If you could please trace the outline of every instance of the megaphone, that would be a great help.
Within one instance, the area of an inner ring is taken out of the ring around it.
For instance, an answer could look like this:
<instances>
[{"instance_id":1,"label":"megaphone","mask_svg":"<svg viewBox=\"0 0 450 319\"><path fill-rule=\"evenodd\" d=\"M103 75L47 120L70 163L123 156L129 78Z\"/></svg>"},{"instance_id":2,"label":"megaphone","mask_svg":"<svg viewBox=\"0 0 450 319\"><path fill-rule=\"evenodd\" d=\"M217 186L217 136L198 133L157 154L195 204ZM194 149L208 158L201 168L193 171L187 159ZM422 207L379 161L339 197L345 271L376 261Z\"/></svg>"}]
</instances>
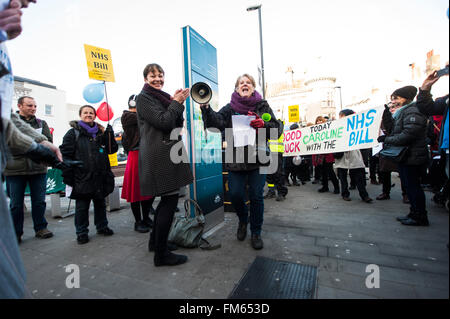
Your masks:
<instances>
[{"instance_id":1,"label":"megaphone","mask_svg":"<svg viewBox=\"0 0 450 319\"><path fill-rule=\"evenodd\" d=\"M196 103L201 104L206 104L211 100L212 96L212 91L211 87L207 84L203 82L197 82L191 87L190 94L192 98Z\"/></svg>"}]
</instances>

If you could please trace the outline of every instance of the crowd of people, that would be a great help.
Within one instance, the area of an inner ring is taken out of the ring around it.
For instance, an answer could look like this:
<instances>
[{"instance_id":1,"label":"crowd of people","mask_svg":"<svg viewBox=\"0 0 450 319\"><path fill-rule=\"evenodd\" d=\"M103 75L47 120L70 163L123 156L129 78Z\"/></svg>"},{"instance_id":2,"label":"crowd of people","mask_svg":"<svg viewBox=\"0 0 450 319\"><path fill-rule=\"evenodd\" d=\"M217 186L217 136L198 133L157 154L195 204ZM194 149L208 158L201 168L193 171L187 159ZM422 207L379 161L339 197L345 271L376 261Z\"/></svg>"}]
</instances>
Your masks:
<instances>
[{"instance_id":1,"label":"crowd of people","mask_svg":"<svg viewBox=\"0 0 450 319\"><path fill-rule=\"evenodd\" d=\"M382 133L378 138L378 142L384 143L383 150L394 148L402 152L402 159L395 159L382 152L372 155L372 149L363 149L344 152L306 156L299 158L285 158L283 169L276 174L284 175L283 182L290 185L290 178L295 186L299 186L298 179L304 184L314 177L313 184L321 183L322 187L317 190L321 193L329 192L329 182L331 178L335 195L340 193L344 201L351 201L349 189L357 189L362 200L367 203L373 202L366 189L367 179L372 184L378 185L382 184L382 191L375 200L389 200L392 185L391 172L398 172L403 202L410 205L410 212L405 216L400 216L396 219L404 225L421 226L429 226L424 187L430 190L435 194L433 198L437 203L448 205L448 95L439 98L434 101L430 92L433 84L440 80L436 70L428 76L419 90L413 86L407 86L399 88L392 93L390 102L386 104L382 119L381 128ZM339 114L340 118L354 114L354 110L344 109ZM328 121L324 117L318 116L315 124L320 124ZM265 198L272 198L273 192L270 188ZM297 129L299 125L293 124L290 129ZM369 177L366 177L366 167L369 167ZM351 177L349 186L347 174Z\"/></svg>"},{"instance_id":2,"label":"crowd of people","mask_svg":"<svg viewBox=\"0 0 450 319\"><path fill-rule=\"evenodd\" d=\"M376 200L390 200L391 172L399 172L404 201L410 204L410 214L396 218L405 226L429 226L423 184L429 183L431 188L448 199L448 168L449 128L448 95L433 101L431 87L440 77L434 72L423 82L416 100L417 88L410 86L399 88L392 93L391 100L385 107L379 141L384 143L384 148L396 147L402 150L403 159L396 161L382 154L371 155L371 150L361 150L287 158L283 158L282 122L277 119L267 101L257 92L254 78L249 73L238 76L230 102L216 112L208 103L200 105L201 114L206 128L223 130L233 128L233 115L252 116L251 127L268 137L255 147L267 148L278 161L277 171L267 176L260 169L264 164L246 157L241 162L235 155L232 162L224 162L224 169L228 171L230 199L238 217L236 236L238 241L245 241L250 227L250 244L256 250L263 249L262 229L264 218L264 199L286 200L291 179L294 186L309 182L322 184L317 192L328 193L331 179L334 194L340 194L345 201L351 201L349 189L357 189L362 200L366 203L374 202L366 190L366 167L370 166L370 180L372 184L382 184L382 192ZM21 9L36 1L10 0L0 2L0 44L2 68L9 66L1 77L0 105L2 113L0 146L2 169L10 202L8 210L4 189L0 189L0 293L1 297L22 297L25 290L25 274L18 247L22 239L24 218L23 203L26 184L30 184L31 212L36 238L49 239L54 234L47 229L45 195L47 166L61 168L64 183L71 187L70 198L75 200L75 233L79 245L89 243L89 206L93 201L95 226L98 235L109 236L115 234L108 224L105 199L114 189L115 183L108 155L117 152L118 148L111 125L105 127L96 121L96 109L90 105L83 105L79 110L79 120L73 120L59 148L52 144L52 137L46 122L36 117L36 102L32 96L24 96L18 99L18 113L11 113L11 105L13 88L12 71L4 41L19 36ZM145 66L143 72L144 86L139 94L130 96L127 110L121 115L124 132L123 141L128 157L121 196L129 202L135 220L134 229L140 233L150 232L148 250L154 253L154 266L174 266L187 262L187 256L173 253L177 246L167 241L178 203L180 188L193 183L193 176L180 133L184 125L185 100L189 97L189 89L177 89L172 96L164 91L165 72L160 65L153 63ZM352 115L354 111L346 108L339 113L340 118ZM172 161L173 149L177 144L180 161ZM269 130L279 131L278 139L270 139ZM315 124L325 123L329 118L317 117ZM152 204L156 197L161 197L157 208L153 209ZM244 146L242 154L250 154L249 146ZM268 191L264 196L264 188L267 181ZM293 124L290 129L297 129L299 124Z\"/></svg>"}]
</instances>

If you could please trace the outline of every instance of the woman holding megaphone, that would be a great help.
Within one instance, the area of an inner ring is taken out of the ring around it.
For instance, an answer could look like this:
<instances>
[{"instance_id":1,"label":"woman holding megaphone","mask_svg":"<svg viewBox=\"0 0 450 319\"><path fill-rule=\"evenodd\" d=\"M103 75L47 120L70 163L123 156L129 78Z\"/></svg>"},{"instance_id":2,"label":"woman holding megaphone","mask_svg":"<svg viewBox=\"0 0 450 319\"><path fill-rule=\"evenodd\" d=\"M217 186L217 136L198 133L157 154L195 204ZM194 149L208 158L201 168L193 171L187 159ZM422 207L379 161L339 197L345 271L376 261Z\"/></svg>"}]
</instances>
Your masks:
<instances>
[{"instance_id":1,"label":"woman holding megaphone","mask_svg":"<svg viewBox=\"0 0 450 319\"><path fill-rule=\"evenodd\" d=\"M239 162L236 152L236 147L233 150L233 162L229 163L225 162L225 169L229 171L229 186L231 201L237 213L239 220L237 235L238 240L242 241L246 238L248 221L250 221L251 239L251 244L254 249L263 249L263 242L261 238L261 232L263 221L264 204L263 199L263 193L265 181L265 175L259 171L260 164L249 162L247 156L244 157L244 162ZM269 105L255 89L256 85L254 78L247 74L239 76L235 84L235 90L232 95L230 103L225 106L216 113L208 104L200 104L204 122L207 128L216 128L222 131L228 128L232 128L232 115L244 115L253 116L256 118L250 122L250 126L255 129L267 129L265 137L270 138L270 128L278 130L279 124ZM245 202L246 186L248 182L249 189L250 211L250 219L249 216L249 209ZM260 117L264 115L265 121Z\"/></svg>"}]
</instances>

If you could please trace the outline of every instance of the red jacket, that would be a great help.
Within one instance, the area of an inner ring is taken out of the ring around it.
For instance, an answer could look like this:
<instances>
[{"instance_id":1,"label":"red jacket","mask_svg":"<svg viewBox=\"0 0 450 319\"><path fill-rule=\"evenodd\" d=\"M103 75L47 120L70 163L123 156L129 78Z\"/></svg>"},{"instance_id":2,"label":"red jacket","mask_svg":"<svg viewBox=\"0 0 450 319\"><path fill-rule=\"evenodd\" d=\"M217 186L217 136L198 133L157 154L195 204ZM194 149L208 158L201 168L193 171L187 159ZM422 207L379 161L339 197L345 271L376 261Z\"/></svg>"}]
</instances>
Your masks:
<instances>
[{"instance_id":1,"label":"red jacket","mask_svg":"<svg viewBox=\"0 0 450 319\"><path fill-rule=\"evenodd\" d=\"M325 159L325 163L334 163L334 157L332 153L329 153L327 154L312 155L312 160L313 166L315 166L322 165Z\"/></svg>"}]
</instances>

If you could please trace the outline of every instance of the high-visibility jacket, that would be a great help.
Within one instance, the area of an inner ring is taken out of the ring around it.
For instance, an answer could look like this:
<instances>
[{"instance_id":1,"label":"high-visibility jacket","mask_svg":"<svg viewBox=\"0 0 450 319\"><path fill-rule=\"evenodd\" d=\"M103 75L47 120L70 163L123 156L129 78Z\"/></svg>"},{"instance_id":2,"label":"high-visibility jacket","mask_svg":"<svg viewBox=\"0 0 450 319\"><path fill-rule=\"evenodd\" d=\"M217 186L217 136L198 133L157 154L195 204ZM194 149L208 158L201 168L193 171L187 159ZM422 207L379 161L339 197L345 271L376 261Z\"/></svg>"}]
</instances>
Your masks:
<instances>
[{"instance_id":1,"label":"high-visibility jacket","mask_svg":"<svg viewBox=\"0 0 450 319\"><path fill-rule=\"evenodd\" d=\"M284 133L281 135L278 140L268 140L269 147L271 152L274 153L284 153Z\"/></svg>"}]
</instances>

